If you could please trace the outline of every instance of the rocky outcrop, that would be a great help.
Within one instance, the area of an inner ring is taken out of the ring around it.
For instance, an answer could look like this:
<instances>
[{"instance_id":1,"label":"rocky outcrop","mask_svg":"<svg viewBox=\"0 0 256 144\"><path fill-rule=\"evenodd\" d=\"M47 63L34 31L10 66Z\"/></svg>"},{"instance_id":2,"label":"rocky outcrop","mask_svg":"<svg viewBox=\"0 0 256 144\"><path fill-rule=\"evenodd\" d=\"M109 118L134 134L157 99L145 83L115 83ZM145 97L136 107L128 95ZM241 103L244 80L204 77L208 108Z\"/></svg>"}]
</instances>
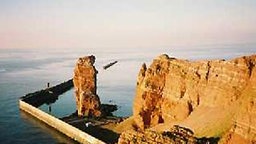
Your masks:
<instances>
[{"instance_id":1,"label":"rocky outcrop","mask_svg":"<svg viewBox=\"0 0 256 144\"><path fill-rule=\"evenodd\" d=\"M95 60L95 56L86 56L88 57L79 58L79 59L76 64L74 71L74 76L73 80L75 91L76 101L78 113L79 116L93 116L97 117L101 116L100 105L101 105L100 100L96 92L97 90L97 71L94 66Z\"/></svg>"},{"instance_id":2,"label":"rocky outcrop","mask_svg":"<svg viewBox=\"0 0 256 144\"><path fill-rule=\"evenodd\" d=\"M168 131L166 131L161 133L150 130L140 131L129 130L121 135L118 142L120 144L136 143L141 144L139 143L152 144L202 144L213 143L215 144L218 140L220 138L198 138L194 137L194 133L189 129L184 127L181 127L177 125L176 124L173 128Z\"/></svg>"},{"instance_id":3,"label":"rocky outcrop","mask_svg":"<svg viewBox=\"0 0 256 144\"><path fill-rule=\"evenodd\" d=\"M255 82L256 84L256 55L240 57L232 60L190 61L171 58L167 55L161 55L155 59L148 69L144 63L138 75L136 93L133 109L133 117L137 128L141 130L153 127L159 124L172 123L181 123L189 118L203 107L208 107L202 112L207 113L207 108L212 109L218 108L232 114L229 118L224 112L220 123L230 123L234 128L227 141L231 141L232 136L237 135L242 139L250 139L249 142L255 141L255 133L256 117L255 113L256 93ZM220 134L229 129L225 129L218 133ZM206 127L208 125L202 125L202 127ZM214 118L214 114L210 114ZM192 130L196 132L196 128Z\"/></svg>"},{"instance_id":4,"label":"rocky outcrop","mask_svg":"<svg viewBox=\"0 0 256 144\"><path fill-rule=\"evenodd\" d=\"M251 75L250 82L247 87L242 94L244 98L240 100L237 102L237 106L239 107L237 112L233 119L233 124L231 128L228 132L228 133L224 135L222 140L221 143L230 144L234 143L238 143L255 144L256 142L256 84L256 68L253 68Z\"/></svg>"},{"instance_id":5,"label":"rocky outcrop","mask_svg":"<svg viewBox=\"0 0 256 144\"><path fill-rule=\"evenodd\" d=\"M168 137L156 132L148 130L142 132L138 131L130 130L124 133L123 132L119 138L118 144L138 144L142 143L149 144L162 144L160 143L166 144L170 144L175 143L175 141Z\"/></svg>"},{"instance_id":6,"label":"rocky outcrop","mask_svg":"<svg viewBox=\"0 0 256 144\"><path fill-rule=\"evenodd\" d=\"M255 144L256 142L256 104L255 95L254 98L249 98L247 102L246 102L242 105L240 110L234 119L234 124L233 124L231 129L224 135L222 141L221 139L220 143L227 144L239 143L244 144Z\"/></svg>"}]
</instances>

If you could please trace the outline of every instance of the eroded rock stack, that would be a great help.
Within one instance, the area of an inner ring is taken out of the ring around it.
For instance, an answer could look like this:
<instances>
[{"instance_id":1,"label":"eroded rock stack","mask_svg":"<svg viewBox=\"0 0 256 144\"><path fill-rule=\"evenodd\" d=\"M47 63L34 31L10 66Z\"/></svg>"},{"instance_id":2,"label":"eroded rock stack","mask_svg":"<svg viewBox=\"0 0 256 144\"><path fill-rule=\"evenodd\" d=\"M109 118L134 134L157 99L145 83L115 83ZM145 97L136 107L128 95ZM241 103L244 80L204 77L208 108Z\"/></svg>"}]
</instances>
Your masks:
<instances>
[{"instance_id":1,"label":"eroded rock stack","mask_svg":"<svg viewBox=\"0 0 256 144\"><path fill-rule=\"evenodd\" d=\"M241 142L248 143L255 142L256 138L256 82L256 55L242 57L231 60L192 61L182 60L171 58L167 55L161 55L154 60L148 69L144 63L138 75L136 93L133 109L133 118L137 128L141 130L149 128L153 128L159 124L162 124L175 123L186 125L192 129L198 136L219 136L225 132L232 128L227 135L225 143L234 142L239 139Z\"/></svg>"},{"instance_id":2,"label":"eroded rock stack","mask_svg":"<svg viewBox=\"0 0 256 144\"><path fill-rule=\"evenodd\" d=\"M100 106L101 105L100 100L96 92L97 90L97 71L94 66L95 60L95 56L91 55L93 56L88 56L80 58L79 59L76 64L74 71L74 76L73 80L75 91L76 101L78 113L79 116L89 116L98 117L101 115Z\"/></svg>"}]
</instances>

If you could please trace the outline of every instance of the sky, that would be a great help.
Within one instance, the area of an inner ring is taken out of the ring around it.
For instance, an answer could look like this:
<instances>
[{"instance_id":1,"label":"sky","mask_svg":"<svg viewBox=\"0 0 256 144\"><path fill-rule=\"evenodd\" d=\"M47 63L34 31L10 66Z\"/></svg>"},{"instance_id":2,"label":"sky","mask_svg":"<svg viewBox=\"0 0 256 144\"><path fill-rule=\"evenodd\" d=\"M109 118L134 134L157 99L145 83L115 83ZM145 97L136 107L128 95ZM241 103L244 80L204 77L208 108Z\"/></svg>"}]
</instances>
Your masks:
<instances>
[{"instance_id":1,"label":"sky","mask_svg":"<svg viewBox=\"0 0 256 144\"><path fill-rule=\"evenodd\" d=\"M152 48L178 46L221 44L239 44L256 43L256 0L0 0L0 48L83 48Z\"/></svg>"}]
</instances>

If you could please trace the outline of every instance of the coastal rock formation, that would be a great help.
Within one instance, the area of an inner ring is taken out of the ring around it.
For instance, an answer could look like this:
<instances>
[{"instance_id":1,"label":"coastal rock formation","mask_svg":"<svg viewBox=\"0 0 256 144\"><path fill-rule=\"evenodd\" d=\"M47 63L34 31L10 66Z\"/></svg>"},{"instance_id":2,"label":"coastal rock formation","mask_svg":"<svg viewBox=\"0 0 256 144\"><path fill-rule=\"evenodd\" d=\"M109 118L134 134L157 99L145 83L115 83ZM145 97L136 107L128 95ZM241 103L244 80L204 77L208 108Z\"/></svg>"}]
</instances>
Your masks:
<instances>
[{"instance_id":1,"label":"coastal rock formation","mask_svg":"<svg viewBox=\"0 0 256 144\"><path fill-rule=\"evenodd\" d=\"M253 68L253 69L250 74L251 75L250 80L250 82L242 95L244 98L238 101L239 105L238 104L239 108L238 111L233 119L234 125L233 123L232 127L227 134L226 134L221 142L230 144L235 143L245 143L247 144L252 143L252 144L256 143L256 84L256 68ZM253 65L255 66L255 60Z\"/></svg>"},{"instance_id":2,"label":"coastal rock formation","mask_svg":"<svg viewBox=\"0 0 256 144\"><path fill-rule=\"evenodd\" d=\"M246 143L255 142L256 136L255 128L256 124L256 66L256 55L240 57L232 60L190 61L171 58L167 55L162 55L154 59L149 68L143 64L138 76L137 81L136 94L133 109L133 118L137 129L142 130L150 128L159 131L163 131L172 127L174 123L188 127L194 131L197 137L219 137L226 133L226 137L220 141L227 143L240 139L240 141ZM162 126L160 129L159 124Z\"/></svg>"},{"instance_id":3,"label":"coastal rock formation","mask_svg":"<svg viewBox=\"0 0 256 144\"><path fill-rule=\"evenodd\" d=\"M97 84L96 86L97 79L96 74L97 76L97 71L94 66L95 60L95 56L91 55L93 56L87 56L79 59L76 64L74 71L74 76L73 80L75 91L77 108L79 117L80 116L93 116L98 117L101 115L100 106L101 105L100 100L97 94L96 95L97 88Z\"/></svg>"},{"instance_id":4,"label":"coastal rock formation","mask_svg":"<svg viewBox=\"0 0 256 144\"><path fill-rule=\"evenodd\" d=\"M118 143L120 144L135 143L160 144L199 144L216 143L218 140L218 138L198 138L194 137L194 133L189 129L184 127L181 127L177 125L176 124L173 128L168 131L166 131L161 133L150 130L141 131L129 130L124 133L122 133L120 137Z\"/></svg>"},{"instance_id":5,"label":"coastal rock formation","mask_svg":"<svg viewBox=\"0 0 256 144\"><path fill-rule=\"evenodd\" d=\"M171 144L176 142L170 138L159 133L153 131L147 130L143 132L136 131L132 130L130 130L123 133L122 133L119 139L118 144L127 144L131 143L138 144L142 143L149 144L154 144L152 143L158 144L162 144L160 143L167 144Z\"/></svg>"},{"instance_id":6,"label":"coastal rock formation","mask_svg":"<svg viewBox=\"0 0 256 144\"><path fill-rule=\"evenodd\" d=\"M249 100L243 103L242 101L242 106L240 110L234 119L234 123L228 133L224 135L222 140L221 143L226 144L240 143L243 144L255 144L256 142L256 105L255 94L253 99L252 97L246 100Z\"/></svg>"}]
</instances>

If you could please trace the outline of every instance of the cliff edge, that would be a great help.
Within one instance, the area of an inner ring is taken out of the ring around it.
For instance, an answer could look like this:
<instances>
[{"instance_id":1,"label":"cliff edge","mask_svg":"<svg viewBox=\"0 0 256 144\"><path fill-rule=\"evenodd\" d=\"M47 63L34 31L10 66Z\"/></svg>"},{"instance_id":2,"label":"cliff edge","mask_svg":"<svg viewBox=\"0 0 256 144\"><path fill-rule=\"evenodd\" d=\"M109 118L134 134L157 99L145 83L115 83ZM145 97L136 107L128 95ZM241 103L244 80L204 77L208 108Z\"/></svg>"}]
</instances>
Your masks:
<instances>
[{"instance_id":1,"label":"cliff edge","mask_svg":"<svg viewBox=\"0 0 256 144\"><path fill-rule=\"evenodd\" d=\"M133 111L133 115L129 121L133 120L132 125L137 131L144 131L148 129L159 133L169 131L175 124L189 129L193 131L195 137L218 137L222 139L218 143L252 143L256 142L256 66L256 55L242 57L231 60L213 60L191 61L172 58L164 54L153 60L152 64L148 67L143 63L137 79L136 95L134 100ZM129 141L129 136L136 140L136 133L128 132L128 134L124 131L119 140L119 142Z\"/></svg>"}]
</instances>

